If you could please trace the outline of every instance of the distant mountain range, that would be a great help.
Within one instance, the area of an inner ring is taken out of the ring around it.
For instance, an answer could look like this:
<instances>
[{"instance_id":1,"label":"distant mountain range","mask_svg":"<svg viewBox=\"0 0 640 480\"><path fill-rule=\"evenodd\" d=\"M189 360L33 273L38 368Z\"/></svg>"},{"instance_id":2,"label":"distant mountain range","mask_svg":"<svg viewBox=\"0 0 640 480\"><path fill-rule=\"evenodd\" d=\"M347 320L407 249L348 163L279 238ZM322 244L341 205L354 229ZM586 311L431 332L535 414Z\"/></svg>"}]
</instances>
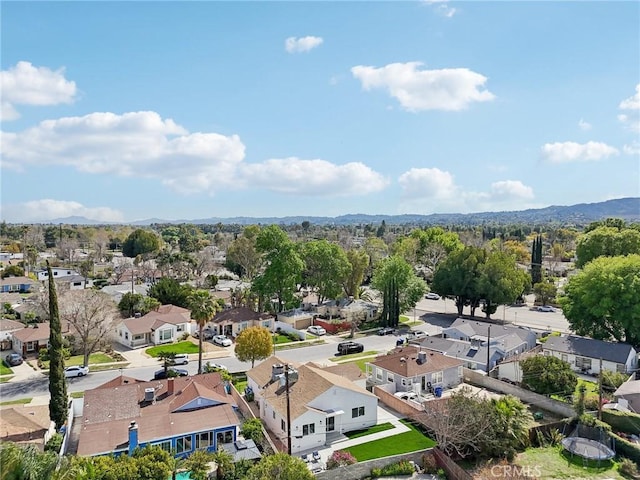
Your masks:
<instances>
[{"instance_id":1,"label":"distant mountain range","mask_svg":"<svg viewBox=\"0 0 640 480\"><path fill-rule=\"evenodd\" d=\"M306 220L315 225L333 225L378 224L384 220L387 224L472 225L491 224L546 224L551 223L583 225L607 218L620 218L630 222L640 221L640 197L616 199L595 203L586 203L567 206L551 206L543 208L518 211L472 213L466 214L435 214L423 215L415 214L393 215L350 214L333 217L305 216L270 217L235 217L223 218L215 217L204 219L165 220L156 218L123 223L136 226L146 226L154 224L218 224L216 223L245 225L254 224L299 224ZM55 219L48 222L39 222L50 224L92 225L114 224L75 216Z\"/></svg>"}]
</instances>

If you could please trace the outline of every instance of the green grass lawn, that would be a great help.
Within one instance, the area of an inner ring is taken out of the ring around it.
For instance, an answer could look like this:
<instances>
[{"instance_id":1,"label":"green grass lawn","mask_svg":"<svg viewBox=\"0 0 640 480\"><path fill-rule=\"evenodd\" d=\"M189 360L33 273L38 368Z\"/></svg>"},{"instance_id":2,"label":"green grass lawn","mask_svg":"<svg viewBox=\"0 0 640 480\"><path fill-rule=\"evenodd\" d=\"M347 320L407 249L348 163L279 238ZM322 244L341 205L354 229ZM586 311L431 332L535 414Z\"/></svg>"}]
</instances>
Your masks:
<instances>
[{"instance_id":1,"label":"green grass lawn","mask_svg":"<svg viewBox=\"0 0 640 480\"><path fill-rule=\"evenodd\" d=\"M11 368L6 364L4 360L0 363L0 375L9 375L13 374L13 372Z\"/></svg>"},{"instance_id":2,"label":"green grass lawn","mask_svg":"<svg viewBox=\"0 0 640 480\"><path fill-rule=\"evenodd\" d=\"M277 334L273 335L273 340L276 345L280 344L293 342L298 340L293 340L290 338L282 334ZM313 338L317 338L315 337L310 337Z\"/></svg>"},{"instance_id":3,"label":"green grass lawn","mask_svg":"<svg viewBox=\"0 0 640 480\"><path fill-rule=\"evenodd\" d=\"M392 424L388 422L382 424L376 425L365 430L361 430L349 432L345 433L344 435L351 439L362 437L371 434L376 433L394 428Z\"/></svg>"},{"instance_id":4,"label":"green grass lawn","mask_svg":"<svg viewBox=\"0 0 640 480\"><path fill-rule=\"evenodd\" d=\"M576 388L573 394L573 398L578 398L579 393L581 385L585 385L586 389L585 394L587 396L594 395L598 395L598 386L597 382L588 381L583 379L579 378L577 383ZM561 401L567 402L571 402L572 400L571 396L551 395L551 398Z\"/></svg>"},{"instance_id":5,"label":"green grass lawn","mask_svg":"<svg viewBox=\"0 0 640 480\"><path fill-rule=\"evenodd\" d=\"M3 376L1 377L0 378L0 383L5 383L12 379L14 377L12 376Z\"/></svg>"},{"instance_id":6,"label":"green grass lawn","mask_svg":"<svg viewBox=\"0 0 640 480\"><path fill-rule=\"evenodd\" d=\"M79 398L83 398L84 396L84 391L79 391L81 392L72 392L68 395L72 396L70 397L75 399Z\"/></svg>"},{"instance_id":7,"label":"green grass lawn","mask_svg":"<svg viewBox=\"0 0 640 480\"><path fill-rule=\"evenodd\" d=\"M177 343L162 345L151 347L144 351L151 357L157 358L161 352L167 352L179 354L189 354L198 353L199 349L197 345L189 341L185 341Z\"/></svg>"},{"instance_id":8,"label":"green grass lawn","mask_svg":"<svg viewBox=\"0 0 640 480\"><path fill-rule=\"evenodd\" d=\"M416 319L416 320L405 315L401 315L399 318L399 323L403 325L411 327L423 324L423 322Z\"/></svg>"},{"instance_id":9,"label":"green grass lawn","mask_svg":"<svg viewBox=\"0 0 640 480\"><path fill-rule=\"evenodd\" d=\"M347 363L355 363L362 372L366 372L366 363L369 363L375 360L376 356L370 356L372 357L368 357L360 358L351 362L344 362Z\"/></svg>"},{"instance_id":10,"label":"green grass lawn","mask_svg":"<svg viewBox=\"0 0 640 480\"><path fill-rule=\"evenodd\" d=\"M570 455L563 451L562 447L547 447L543 448L531 448L518 455L514 463L520 466L532 468L532 473L536 467L540 472L539 479L556 479L560 480L571 479L624 479L617 471L617 465L614 461L602 462L599 467L596 462L592 462L588 466L584 466L582 459L576 456L572 460Z\"/></svg>"},{"instance_id":11,"label":"green grass lawn","mask_svg":"<svg viewBox=\"0 0 640 480\"><path fill-rule=\"evenodd\" d=\"M94 371L98 369L92 366L107 363L111 363L116 361L110 356L104 353L98 352L89 355L89 365L92 367L91 370ZM78 366L83 365L84 361L84 355L76 355L64 360L65 366ZM49 361L41 361L42 369L49 369Z\"/></svg>"},{"instance_id":12,"label":"green grass lawn","mask_svg":"<svg viewBox=\"0 0 640 480\"><path fill-rule=\"evenodd\" d=\"M365 352L332 357L328 360L335 362L339 362L351 360L356 359L363 357L369 357L374 356L379 352L375 351L363 351Z\"/></svg>"},{"instance_id":13,"label":"green grass lawn","mask_svg":"<svg viewBox=\"0 0 640 480\"><path fill-rule=\"evenodd\" d=\"M359 461L363 461L422 450L435 446L436 442L424 435L408 422L403 420L401 421L410 428L410 431L396 435L368 442L345 449L349 452Z\"/></svg>"},{"instance_id":14,"label":"green grass lawn","mask_svg":"<svg viewBox=\"0 0 640 480\"><path fill-rule=\"evenodd\" d=\"M26 404L31 402L32 400L32 398L22 398L24 399L12 400L13 401L0 402L0 405L9 405Z\"/></svg>"}]
</instances>

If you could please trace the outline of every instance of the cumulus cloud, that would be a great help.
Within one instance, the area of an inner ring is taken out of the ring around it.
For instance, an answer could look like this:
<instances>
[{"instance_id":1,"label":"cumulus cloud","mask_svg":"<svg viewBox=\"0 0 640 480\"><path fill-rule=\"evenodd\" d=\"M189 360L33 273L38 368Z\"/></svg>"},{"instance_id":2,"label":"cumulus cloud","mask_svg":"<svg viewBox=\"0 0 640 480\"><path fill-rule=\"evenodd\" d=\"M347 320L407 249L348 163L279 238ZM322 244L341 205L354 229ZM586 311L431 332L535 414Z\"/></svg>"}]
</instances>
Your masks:
<instances>
[{"instance_id":1,"label":"cumulus cloud","mask_svg":"<svg viewBox=\"0 0 640 480\"><path fill-rule=\"evenodd\" d=\"M401 188L402 195L406 197L414 197L429 198L442 201L443 200L448 201L454 198L458 195L458 189L455 184L453 175L449 172L443 171L437 168L413 168L398 177L398 182Z\"/></svg>"},{"instance_id":2,"label":"cumulus cloud","mask_svg":"<svg viewBox=\"0 0 640 480\"><path fill-rule=\"evenodd\" d=\"M352 75L361 82L363 89L367 91L378 88L386 89L391 96L397 100L405 110L416 112L426 110L435 110L458 111L466 108L473 102L481 102L490 101L495 98L494 94L484 88L487 77L466 68L439 69L435 70L419 69L423 64L419 62L409 62L405 63L392 63L380 68L359 65L351 68Z\"/></svg>"},{"instance_id":3,"label":"cumulus cloud","mask_svg":"<svg viewBox=\"0 0 640 480\"><path fill-rule=\"evenodd\" d=\"M492 201L510 201L516 199L530 200L534 198L533 188L525 185L519 180L505 180L503 181L499 181L492 184L490 189L489 196Z\"/></svg>"},{"instance_id":4,"label":"cumulus cloud","mask_svg":"<svg viewBox=\"0 0 640 480\"><path fill-rule=\"evenodd\" d=\"M580 119L578 123L578 125L581 130L586 131L591 130L592 126L591 124L582 119Z\"/></svg>"},{"instance_id":5,"label":"cumulus cloud","mask_svg":"<svg viewBox=\"0 0 640 480\"><path fill-rule=\"evenodd\" d=\"M64 75L64 68L54 71L46 67L35 67L29 62L21 61L7 70L0 71L0 89L2 93L2 100L0 111L3 121L19 118L19 114L14 105L29 105L38 106L55 105L63 103L72 103L77 92L75 82L67 80Z\"/></svg>"},{"instance_id":6,"label":"cumulus cloud","mask_svg":"<svg viewBox=\"0 0 640 480\"><path fill-rule=\"evenodd\" d=\"M57 165L72 167L83 172L159 179L174 190L185 193L212 190L226 181L232 182L236 165L243 160L245 148L237 135L227 136L215 133L190 133L170 119L163 119L156 112L142 111L119 115L107 112L94 113L80 117L70 117L44 121L29 129L17 133L1 132L3 167L16 168Z\"/></svg>"},{"instance_id":7,"label":"cumulus cloud","mask_svg":"<svg viewBox=\"0 0 640 480\"><path fill-rule=\"evenodd\" d=\"M543 158L553 163L564 163L578 161L595 161L605 159L613 155L619 155L618 149L601 142L590 141L585 144L580 144L573 142L565 142L547 143L541 148Z\"/></svg>"},{"instance_id":8,"label":"cumulus cloud","mask_svg":"<svg viewBox=\"0 0 640 480\"><path fill-rule=\"evenodd\" d=\"M323 38L314 36L306 36L304 37L290 37L285 40L285 50L289 53L302 53L307 52L319 46L323 43Z\"/></svg>"},{"instance_id":9,"label":"cumulus cloud","mask_svg":"<svg viewBox=\"0 0 640 480\"><path fill-rule=\"evenodd\" d=\"M311 196L332 196L363 195L380 191L387 186L388 180L361 162L353 162L342 165L337 165L321 159L306 160L293 157L281 159L271 159L261 163L246 164L241 167L239 177L246 186L264 188L278 193Z\"/></svg>"},{"instance_id":10,"label":"cumulus cloud","mask_svg":"<svg viewBox=\"0 0 640 480\"><path fill-rule=\"evenodd\" d=\"M619 108L622 110L628 111L628 113L622 113L617 116L618 120L629 130L636 133L640 133L640 83L636 87L636 94L624 100L619 104Z\"/></svg>"},{"instance_id":11,"label":"cumulus cloud","mask_svg":"<svg viewBox=\"0 0 640 480\"><path fill-rule=\"evenodd\" d=\"M625 145L623 146L623 150L624 154L629 155L640 155L640 142L638 141L634 141L629 145Z\"/></svg>"},{"instance_id":12,"label":"cumulus cloud","mask_svg":"<svg viewBox=\"0 0 640 480\"><path fill-rule=\"evenodd\" d=\"M63 218L71 216L80 216L97 221L108 222L120 222L124 221L124 216L122 212L108 207L87 207L76 201L69 201L49 199L42 199L27 202L15 205L9 205L3 209L3 217L11 221L32 222L48 221L59 218Z\"/></svg>"},{"instance_id":13,"label":"cumulus cloud","mask_svg":"<svg viewBox=\"0 0 640 480\"><path fill-rule=\"evenodd\" d=\"M625 110L640 110L640 83L637 84L635 89L636 93L632 96L624 100L619 104L619 108Z\"/></svg>"}]
</instances>

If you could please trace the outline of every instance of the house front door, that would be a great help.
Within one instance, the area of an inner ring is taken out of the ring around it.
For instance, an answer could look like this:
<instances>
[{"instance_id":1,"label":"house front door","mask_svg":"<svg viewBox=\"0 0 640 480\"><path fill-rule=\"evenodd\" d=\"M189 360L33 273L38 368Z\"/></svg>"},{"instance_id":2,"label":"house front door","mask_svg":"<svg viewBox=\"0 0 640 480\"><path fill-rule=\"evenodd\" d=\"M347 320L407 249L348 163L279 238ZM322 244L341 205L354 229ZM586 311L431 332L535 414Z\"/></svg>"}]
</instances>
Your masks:
<instances>
[{"instance_id":1,"label":"house front door","mask_svg":"<svg viewBox=\"0 0 640 480\"><path fill-rule=\"evenodd\" d=\"M326 430L327 432L331 432L335 430L335 417L330 417L326 419Z\"/></svg>"}]
</instances>

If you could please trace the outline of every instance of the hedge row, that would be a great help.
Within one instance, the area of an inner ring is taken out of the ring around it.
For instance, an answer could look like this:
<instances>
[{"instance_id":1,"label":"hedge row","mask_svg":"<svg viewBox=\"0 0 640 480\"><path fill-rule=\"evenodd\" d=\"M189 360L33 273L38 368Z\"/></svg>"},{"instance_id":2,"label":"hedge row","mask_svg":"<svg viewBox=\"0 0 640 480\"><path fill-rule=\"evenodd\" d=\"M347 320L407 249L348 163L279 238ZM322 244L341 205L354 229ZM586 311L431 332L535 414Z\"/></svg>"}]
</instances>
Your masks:
<instances>
[{"instance_id":1,"label":"hedge row","mask_svg":"<svg viewBox=\"0 0 640 480\"><path fill-rule=\"evenodd\" d=\"M638 434L640 431L640 415L629 412L621 412L612 410L602 409L602 420L611 426L614 432L622 432L632 434Z\"/></svg>"}]
</instances>

